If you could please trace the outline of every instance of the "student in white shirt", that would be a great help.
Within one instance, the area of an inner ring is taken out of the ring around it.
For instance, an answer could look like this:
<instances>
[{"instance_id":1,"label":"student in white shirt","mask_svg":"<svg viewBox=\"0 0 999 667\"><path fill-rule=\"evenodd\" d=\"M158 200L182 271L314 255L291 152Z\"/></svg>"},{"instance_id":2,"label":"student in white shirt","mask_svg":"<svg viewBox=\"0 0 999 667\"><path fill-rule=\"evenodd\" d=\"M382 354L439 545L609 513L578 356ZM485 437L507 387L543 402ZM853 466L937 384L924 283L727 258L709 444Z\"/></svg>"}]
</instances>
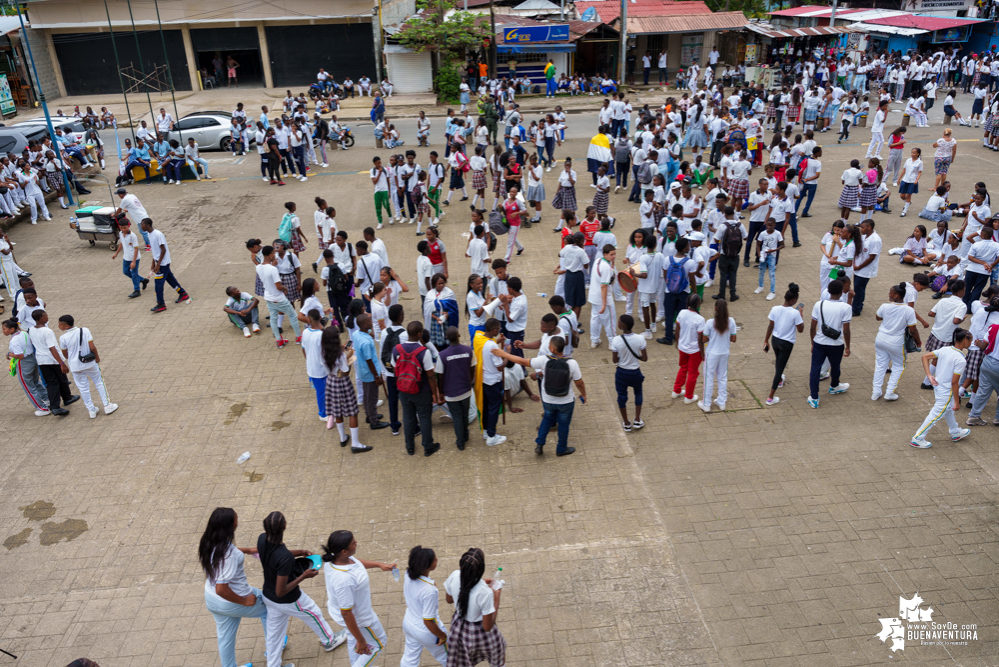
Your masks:
<instances>
[{"instance_id":1,"label":"student in white shirt","mask_svg":"<svg viewBox=\"0 0 999 667\"><path fill-rule=\"evenodd\" d=\"M674 338L676 339L679 356L679 367L673 387L672 398L684 397L684 403L688 404L696 402L698 397L694 392L702 359L702 352L699 340L700 333L703 329L704 319L699 313L701 298L695 294L690 294L686 301L687 308L678 314L674 327ZM668 327L669 323L664 321L664 326ZM679 239L678 246L684 239Z\"/></svg>"},{"instance_id":2,"label":"student in white shirt","mask_svg":"<svg viewBox=\"0 0 999 667\"><path fill-rule=\"evenodd\" d=\"M59 347L64 353L67 365L80 392L80 396L88 410L91 419L95 419L99 412L91 400L90 381L94 384L101 399L106 415L112 414L119 406L111 402L99 367L100 357L89 329L75 326L74 318L70 315L64 315L59 318L58 328L64 332L59 340Z\"/></svg>"},{"instance_id":3,"label":"student in white shirt","mask_svg":"<svg viewBox=\"0 0 999 667\"><path fill-rule=\"evenodd\" d=\"M847 391L850 384L840 382L840 365L843 357L848 357L850 353L850 321L852 317L852 306L840 299L843 293L843 283L838 280L833 280L827 285L831 300L819 300L813 307L810 334L813 346L810 375L810 393L807 403L812 408L819 408L819 383L823 362L828 359L830 364L831 382L828 392L834 395Z\"/></svg>"},{"instance_id":4,"label":"student in white shirt","mask_svg":"<svg viewBox=\"0 0 999 667\"><path fill-rule=\"evenodd\" d=\"M970 435L970 429L960 427L957 423L955 415L960 405L960 378L966 368L965 350L971 345L973 337L969 331L958 328L954 333L953 345L926 351L922 356L923 367L934 392L935 402L929 413L920 427L910 441L910 445L923 450L932 446L925 437L934 424L944 417L947 423L951 440L956 442Z\"/></svg>"},{"instance_id":5,"label":"student in white shirt","mask_svg":"<svg viewBox=\"0 0 999 667\"><path fill-rule=\"evenodd\" d=\"M899 398L895 391L903 373L905 364L905 348L904 335L907 330L912 337L917 347L922 345L916 322L915 311L904 303L906 285L902 283L891 287L889 293L890 302L880 305L876 315L877 322L881 322L875 341L875 366L874 370L872 400L878 400L882 395L882 387L885 375L890 364L892 370L885 395L886 401L893 401Z\"/></svg>"},{"instance_id":6,"label":"student in white shirt","mask_svg":"<svg viewBox=\"0 0 999 667\"><path fill-rule=\"evenodd\" d=\"M601 248L602 257L594 261L594 265L591 269L591 277L588 298L591 308L590 332L591 340L591 348L595 349L601 344L601 329L605 332L609 342L614 338L615 332L614 326L616 321L615 302L613 290L616 274L614 264L616 260L616 250L613 245L608 244Z\"/></svg>"},{"instance_id":7,"label":"student in white shirt","mask_svg":"<svg viewBox=\"0 0 999 667\"><path fill-rule=\"evenodd\" d=\"M798 333L802 333L804 329L802 316L803 304L798 303L799 288L796 284L790 283L784 297L784 305L773 307L768 315L769 323L764 339L764 352L768 352L772 341L776 360L774 377L766 404L770 406L777 404L780 400L775 394L776 390L784 385L784 370L791 354Z\"/></svg>"},{"instance_id":8,"label":"student in white shirt","mask_svg":"<svg viewBox=\"0 0 999 667\"><path fill-rule=\"evenodd\" d=\"M644 377L640 369L640 362L648 361L647 345L643 337L633 333L634 319L631 315L625 314L618 319L618 327L622 332L611 340L612 361L617 365L615 380L618 405L623 421L623 428L626 433L640 429L646 424L640 419L643 402L643 383ZM633 390L635 406L635 419L629 422L627 408L627 391L629 387Z\"/></svg>"},{"instance_id":9,"label":"student in white shirt","mask_svg":"<svg viewBox=\"0 0 999 667\"><path fill-rule=\"evenodd\" d=\"M911 199L912 195L918 193L918 182L921 177L923 170L923 163L921 159L921 148L915 147L910 151L910 156L904 164L901 172L896 183L900 198L903 200L904 204L900 217L904 218L911 204Z\"/></svg>"},{"instance_id":10,"label":"student in white shirt","mask_svg":"<svg viewBox=\"0 0 999 667\"><path fill-rule=\"evenodd\" d=\"M699 346L705 361L703 398L698 404L702 411L710 413L715 381L718 385L718 393L714 403L724 412L727 400L727 378L730 344L736 341L736 322L729 314L727 301L720 299L715 302L715 316L704 323L699 331Z\"/></svg>"},{"instance_id":11,"label":"student in white shirt","mask_svg":"<svg viewBox=\"0 0 999 667\"><path fill-rule=\"evenodd\" d=\"M949 279L948 285L951 296L939 300L928 314L935 319L925 346L925 352L930 352L952 344L955 332L968 314L968 308L963 299L965 292L965 281L958 279ZM928 373L922 384L922 388L929 389L932 385Z\"/></svg>"},{"instance_id":12,"label":"student in white shirt","mask_svg":"<svg viewBox=\"0 0 999 667\"><path fill-rule=\"evenodd\" d=\"M779 251L784 248L784 239L782 233L776 229L776 221L775 217L769 217L766 222L764 231L757 236L757 251L759 258L759 284L754 293L759 294L764 290L764 273L769 272L770 290L766 300L771 300L775 299L776 279L776 258Z\"/></svg>"},{"instance_id":13,"label":"student in white shirt","mask_svg":"<svg viewBox=\"0 0 999 667\"><path fill-rule=\"evenodd\" d=\"M424 648L443 666L447 663L447 631L440 619L439 608L439 593L435 582L430 578L430 574L439 564L433 549L417 546L410 551L408 563L404 579L403 590L406 606L406 611L403 622L403 629L405 636L405 650L400 663L400 667L418 667Z\"/></svg>"}]
</instances>

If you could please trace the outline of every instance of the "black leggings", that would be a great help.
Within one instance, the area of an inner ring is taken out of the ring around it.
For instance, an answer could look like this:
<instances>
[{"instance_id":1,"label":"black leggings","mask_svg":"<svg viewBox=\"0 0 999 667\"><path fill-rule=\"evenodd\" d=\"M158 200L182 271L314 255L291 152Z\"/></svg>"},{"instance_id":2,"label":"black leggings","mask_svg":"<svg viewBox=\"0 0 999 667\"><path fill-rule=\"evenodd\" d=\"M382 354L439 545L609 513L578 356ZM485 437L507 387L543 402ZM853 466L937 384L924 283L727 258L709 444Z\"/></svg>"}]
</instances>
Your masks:
<instances>
[{"instance_id":1,"label":"black leggings","mask_svg":"<svg viewBox=\"0 0 999 667\"><path fill-rule=\"evenodd\" d=\"M772 383L771 390L775 392L782 380L782 376L792 351L794 344L788 341L775 337L771 337L771 343L776 357L775 374Z\"/></svg>"},{"instance_id":2,"label":"black leggings","mask_svg":"<svg viewBox=\"0 0 999 667\"><path fill-rule=\"evenodd\" d=\"M279 180L279 168L282 162L281 158L272 154L268 155L267 165L268 173L271 181L274 182Z\"/></svg>"},{"instance_id":3,"label":"black leggings","mask_svg":"<svg viewBox=\"0 0 999 667\"><path fill-rule=\"evenodd\" d=\"M64 403L70 399L72 395L66 374L61 372L59 365L46 364L44 365L38 365L41 375L45 382L49 400L49 406L52 410L60 408L60 399Z\"/></svg>"}]
</instances>

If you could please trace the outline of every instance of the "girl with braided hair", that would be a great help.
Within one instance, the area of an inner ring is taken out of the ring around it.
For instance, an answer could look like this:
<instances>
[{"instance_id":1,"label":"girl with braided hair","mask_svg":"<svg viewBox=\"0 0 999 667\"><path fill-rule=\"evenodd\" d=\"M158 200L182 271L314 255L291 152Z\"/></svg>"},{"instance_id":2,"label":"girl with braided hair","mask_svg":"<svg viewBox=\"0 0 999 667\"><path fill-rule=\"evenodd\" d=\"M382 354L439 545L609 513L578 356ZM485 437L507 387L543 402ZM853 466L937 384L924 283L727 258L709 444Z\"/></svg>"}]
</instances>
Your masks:
<instances>
[{"instance_id":1,"label":"girl with braided hair","mask_svg":"<svg viewBox=\"0 0 999 667\"><path fill-rule=\"evenodd\" d=\"M461 557L459 569L454 571L445 582L446 601L455 605L455 611L450 628L447 667L471 667L483 661L488 661L490 667L504 667L506 642L496 625L501 590L492 590L491 580L483 578L485 563L483 551L478 548L471 548Z\"/></svg>"},{"instance_id":2,"label":"girl with braided hair","mask_svg":"<svg viewBox=\"0 0 999 667\"><path fill-rule=\"evenodd\" d=\"M410 551L408 565L404 582L404 594L407 608L403 623L403 628L405 635L405 651L399 667L419 667L423 650L426 649L442 667L446 667L448 633L439 618L439 600L437 587L430 574L438 566L438 559L432 549L417 545Z\"/></svg>"},{"instance_id":3,"label":"girl with braided hair","mask_svg":"<svg viewBox=\"0 0 999 667\"><path fill-rule=\"evenodd\" d=\"M347 632L334 633L324 617L320 608L299 586L305 580L316 576L320 572L310 563L302 563L298 558L312 556L309 550L289 550L282 541L287 522L282 513L276 511L271 513L263 520L264 532L258 538L257 549L264 575L263 596L267 614L265 629L265 639L267 650L267 667L282 667L282 656L290 617L300 618L318 637L323 648L328 652L345 641Z\"/></svg>"}]
</instances>

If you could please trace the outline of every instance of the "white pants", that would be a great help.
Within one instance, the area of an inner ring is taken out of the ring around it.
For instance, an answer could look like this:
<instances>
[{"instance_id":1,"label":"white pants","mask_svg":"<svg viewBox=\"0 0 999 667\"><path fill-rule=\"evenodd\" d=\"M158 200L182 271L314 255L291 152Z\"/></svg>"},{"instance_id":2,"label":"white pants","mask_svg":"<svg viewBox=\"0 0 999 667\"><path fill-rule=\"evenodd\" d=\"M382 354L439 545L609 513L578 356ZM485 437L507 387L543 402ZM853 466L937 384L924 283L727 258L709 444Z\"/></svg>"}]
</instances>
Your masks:
<instances>
[{"instance_id":1,"label":"white pants","mask_svg":"<svg viewBox=\"0 0 999 667\"><path fill-rule=\"evenodd\" d=\"M894 394L904 371L904 336L888 336L878 332L875 341L875 365L873 381L873 394L880 396L885 375L890 363L891 371L887 387L886 394Z\"/></svg>"},{"instance_id":2,"label":"white pants","mask_svg":"<svg viewBox=\"0 0 999 667\"><path fill-rule=\"evenodd\" d=\"M631 293L626 293L626 304L625 313L631 315L634 309L636 291L629 292Z\"/></svg>"},{"instance_id":3,"label":"white pants","mask_svg":"<svg viewBox=\"0 0 999 667\"><path fill-rule=\"evenodd\" d=\"M557 277L554 292L555 295L560 296L564 298L565 296L564 280L565 274L559 274Z\"/></svg>"},{"instance_id":4,"label":"white pants","mask_svg":"<svg viewBox=\"0 0 999 667\"><path fill-rule=\"evenodd\" d=\"M38 213L39 207L45 218L51 218L50 214L46 206L43 194L39 193L31 195L25 195L30 205L30 210L31 222L34 223L38 220Z\"/></svg>"},{"instance_id":5,"label":"white pants","mask_svg":"<svg viewBox=\"0 0 999 667\"><path fill-rule=\"evenodd\" d=\"M506 249L505 261L510 262L513 255L513 249L515 245L518 250L523 250L523 246L516 240L520 229L520 225L511 225L508 234L507 251Z\"/></svg>"},{"instance_id":6,"label":"white pants","mask_svg":"<svg viewBox=\"0 0 999 667\"><path fill-rule=\"evenodd\" d=\"M710 406L715 383L717 380L718 392L716 403L720 409L724 410L727 400L727 379L729 354L714 354L708 353L706 357L704 368L704 385L702 402Z\"/></svg>"},{"instance_id":7,"label":"white pants","mask_svg":"<svg viewBox=\"0 0 999 667\"><path fill-rule=\"evenodd\" d=\"M445 646L436 644L437 638L426 626L422 620L412 619L408 613L404 618L403 627L405 638L405 648L403 656L400 662L400 667L419 667L423 649L427 650L439 664L445 667L447 662L447 651ZM437 619L437 626L446 633L446 627Z\"/></svg>"},{"instance_id":8,"label":"white pants","mask_svg":"<svg viewBox=\"0 0 999 667\"><path fill-rule=\"evenodd\" d=\"M0 261L0 273L9 295L13 299L19 288L19 282L15 264L11 255L4 255Z\"/></svg>"},{"instance_id":9,"label":"white pants","mask_svg":"<svg viewBox=\"0 0 999 667\"><path fill-rule=\"evenodd\" d=\"M956 420L955 411L952 409L954 398L949 377L947 383L942 382L934 388L935 403L913 439L921 438L925 439L929 431L935 423L939 421L941 417L945 417L951 436L956 436L962 431Z\"/></svg>"},{"instance_id":10,"label":"white pants","mask_svg":"<svg viewBox=\"0 0 999 667\"><path fill-rule=\"evenodd\" d=\"M282 655L289 620L292 616L301 619L319 638L322 643L327 644L333 640L334 633L324 617L321 610L305 592L301 591L300 597L296 602L284 604L273 602L264 596L264 602L267 609L267 616L265 630L265 640L267 655L267 667L281 667L283 662Z\"/></svg>"},{"instance_id":11,"label":"white pants","mask_svg":"<svg viewBox=\"0 0 999 667\"><path fill-rule=\"evenodd\" d=\"M867 151L866 158L874 157L880 157L880 153L884 143L884 139L883 132L872 132L872 139Z\"/></svg>"},{"instance_id":12,"label":"white pants","mask_svg":"<svg viewBox=\"0 0 999 667\"><path fill-rule=\"evenodd\" d=\"M73 379L80 392L81 399L89 411L93 411L95 408L92 399L90 389L90 382L93 382L102 401L103 406L107 407L111 402L108 395L99 366L94 363L94 366L80 371L73 371L72 374Z\"/></svg>"},{"instance_id":13,"label":"white pants","mask_svg":"<svg viewBox=\"0 0 999 667\"><path fill-rule=\"evenodd\" d=\"M616 315L615 303L610 292L608 293L607 304L602 315L599 313L600 309L600 305L591 303L590 332L591 341L595 344L599 343L601 339L601 327L606 333L608 343L615 337Z\"/></svg>"},{"instance_id":14,"label":"white pants","mask_svg":"<svg viewBox=\"0 0 999 667\"><path fill-rule=\"evenodd\" d=\"M368 654L359 654L355 651L357 642L353 634L348 631L347 637L348 655L351 667L367 667L374 664L377 657L385 648L387 636L378 618L369 626L360 628L366 642L373 651Z\"/></svg>"},{"instance_id":15,"label":"white pants","mask_svg":"<svg viewBox=\"0 0 999 667\"><path fill-rule=\"evenodd\" d=\"M14 200L9 189L3 189L2 194L0 197L0 207L1 205L5 214L14 215L14 207L15 205Z\"/></svg>"},{"instance_id":16,"label":"white pants","mask_svg":"<svg viewBox=\"0 0 999 667\"><path fill-rule=\"evenodd\" d=\"M833 266L822 262L820 265L820 293L828 287L829 282L831 282L830 274Z\"/></svg>"}]
</instances>

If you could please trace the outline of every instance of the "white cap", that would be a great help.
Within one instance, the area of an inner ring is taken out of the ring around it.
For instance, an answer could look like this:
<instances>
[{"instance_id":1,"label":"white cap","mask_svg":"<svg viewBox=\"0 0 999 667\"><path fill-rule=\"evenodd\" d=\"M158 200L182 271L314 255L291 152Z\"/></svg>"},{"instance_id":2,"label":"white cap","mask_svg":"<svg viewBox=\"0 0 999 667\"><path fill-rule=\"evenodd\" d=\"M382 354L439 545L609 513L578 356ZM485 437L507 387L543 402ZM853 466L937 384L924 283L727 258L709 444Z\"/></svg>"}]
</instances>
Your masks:
<instances>
[{"instance_id":1,"label":"white cap","mask_svg":"<svg viewBox=\"0 0 999 667\"><path fill-rule=\"evenodd\" d=\"M689 241L704 241L706 237L702 232L692 231L687 233L684 238L685 238Z\"/></svg>"},{"instance_id":2,"label":"white cap","mask_svg":"<svg viewBox=\"0 0 999 667\"><path fill-rule=\"evenodd\" d=\"M673 181L670 186L670 189L679 189L681 188L681 184L677 181Z\"/></svg>"}]
</instances>

